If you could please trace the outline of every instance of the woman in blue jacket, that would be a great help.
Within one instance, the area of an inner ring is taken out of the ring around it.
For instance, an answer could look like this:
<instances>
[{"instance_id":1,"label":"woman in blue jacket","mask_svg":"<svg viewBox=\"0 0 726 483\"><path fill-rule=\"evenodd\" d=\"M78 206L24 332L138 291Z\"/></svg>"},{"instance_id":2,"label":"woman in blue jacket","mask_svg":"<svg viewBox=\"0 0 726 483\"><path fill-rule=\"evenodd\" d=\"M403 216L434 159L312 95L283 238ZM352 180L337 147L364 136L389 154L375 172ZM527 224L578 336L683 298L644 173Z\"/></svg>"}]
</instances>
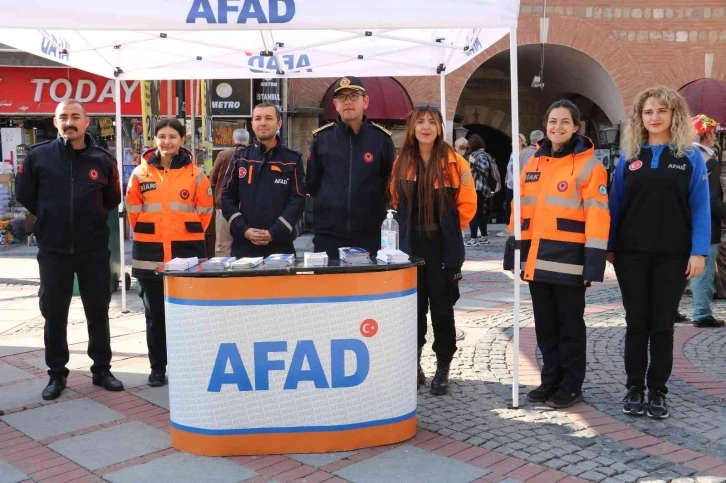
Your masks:
<instances>
[{"instance_id":1,"label":"woman in blue jacket","mask_svg":"<svg viewBox=\"0 0 726 483\"><path fill-rule=\"evenodd\" d=\"M666 385L672 371L674 319L686 282L701 274L710 246L710 221L709 188L705 164L699 152L691 146L695 135L686 103L676 91L662 87L655 87L645 91L638 96L631 110L610 195L611 229L608 246L608 260L614 265L626 313L625 364L628 391L624 399L623 413L633 415L646 414L655 420L669 417L665 396L668 391ZM648 389L648 405L644 403L646 385ZM650 367L648 350L650 342Z\"/></svg>"}]
</instances>

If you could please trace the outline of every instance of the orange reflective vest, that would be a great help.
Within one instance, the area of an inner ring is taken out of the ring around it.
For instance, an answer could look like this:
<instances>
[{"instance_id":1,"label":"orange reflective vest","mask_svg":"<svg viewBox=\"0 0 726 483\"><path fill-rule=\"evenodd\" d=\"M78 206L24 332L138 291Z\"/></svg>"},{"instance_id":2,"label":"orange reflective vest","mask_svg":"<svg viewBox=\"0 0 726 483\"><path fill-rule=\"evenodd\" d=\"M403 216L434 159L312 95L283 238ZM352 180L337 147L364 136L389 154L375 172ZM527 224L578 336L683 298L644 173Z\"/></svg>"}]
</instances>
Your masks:
<instances>
[{"instance_id":1,"label":"orange reflective vest","mask_svg":"<svg viewBox=\"0 0 726 483\"><path fill-rule=\"evenodd\" d=\"M449 157L444 161L446 173L447 183L444 188L452 201L439 221L443 242L443 264L447 267L461 267L465 258L462 230L469 225L477 210L477 196L469 165L465 159L450 149ZM396 219L399 225L399 248L411 256L411 241L409 221L417 215L410 212L411 208L395 179L391 179L389 187L393 208L397 210ZM416 183L417 179L413 162L407 172L406 183ZM400 159L395 159L393 172L396 173L398 163ZM437 182L434 189L441 189Z\"/></svg>"},{"instance_id":2,"label":"orange reflective vest","mask_svg":"<svg viewBox=\"0 0 726 483\"><path fill-rule=\"evenodd\" d=\"M594 155L594 146L588 138L576 134L565 147L553 156L551 142L545 139L535 154L526 165L520 177L521 201L522 276L523 280L568 285L582 285L584 281L603 281L610 224L610 217L608 208L607 175L605 168ZM513 218L508 229L513 230Z\"/></svg>"},{"instance_id":3,"label":"orange reflective vest","mask_svg":"<svg viewBox=\"0 0 726 483\"><path fill-rule=\"evenodd\" d=\"M154 148L144 153L142 163L134 169L129 180L126 198L126 208L134 235L132 262L132 275L137 276L151 275L159 265L177 257L191 257L206 258L205 232L214 213L212 192L209 180L202 169L193 164L191 152L183 148L173 159L168 170L160 166L158 150Z\"/></svg>"}]
</instances>

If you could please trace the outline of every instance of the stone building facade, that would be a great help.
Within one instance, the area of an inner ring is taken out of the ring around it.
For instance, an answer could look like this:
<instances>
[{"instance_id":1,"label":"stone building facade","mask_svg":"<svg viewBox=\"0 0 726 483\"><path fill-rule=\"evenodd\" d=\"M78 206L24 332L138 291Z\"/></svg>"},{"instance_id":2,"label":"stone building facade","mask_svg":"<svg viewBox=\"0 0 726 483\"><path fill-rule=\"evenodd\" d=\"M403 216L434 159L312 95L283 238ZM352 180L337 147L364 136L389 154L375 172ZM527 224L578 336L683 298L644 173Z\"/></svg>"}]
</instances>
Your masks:
<instances>
[{"instance_id":1,"label":"stone building facade","mask_svg":"<svg viewBox=\"0 0 726 483\"><path fill-rule=\"evenodd\" d=\"M547 3L523 0L521 5L518 38L519 48L521 132L539 127L547 105L558 97L578 98L583 114L599 124L617 125L625 120L627 110L639 91L651 85L661 84L678 89L697 79L706 78L726 80L726 3L722 0L673 0L664 3L642 0L604 2L600 0L554 0ZM447 119L460 121L464 125L483 125L509 135L511 128L509 101L509 38L504 38L476 56L468 64L446 76ZM290 81L290 89L292 145L306 153L310 140L310 126L317 126L316 112L326 91L335 79L296 79ZM400 81L414 104L439 102L439 79L435 77L400 77ZM544 89L531 88L532 74L539 72L544 39Z\"/></svg>"}]
</instances>

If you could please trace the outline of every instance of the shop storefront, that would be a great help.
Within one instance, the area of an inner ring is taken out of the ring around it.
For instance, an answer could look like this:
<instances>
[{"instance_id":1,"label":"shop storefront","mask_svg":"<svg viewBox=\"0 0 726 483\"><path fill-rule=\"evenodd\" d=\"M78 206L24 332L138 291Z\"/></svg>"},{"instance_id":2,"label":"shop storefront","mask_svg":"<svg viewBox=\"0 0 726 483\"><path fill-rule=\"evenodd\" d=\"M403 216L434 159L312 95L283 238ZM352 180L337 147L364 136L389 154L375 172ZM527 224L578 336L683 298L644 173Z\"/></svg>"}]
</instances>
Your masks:
<instances>
[{"instance_id":1,"label":"shop storefront","mask_svg":"<svg viewBox=\"0 0 726 483\"><path fill-rule=\"evenodd\" d=\"M114 81L79 70L67 68L0 67L0 143L2 147L2 160L13 165L13 171L17 171L17 145L28 145L56 138L57 131L52 123L56 105L66 99L73 98L83 102L91 120L88 131L95 138L97 143L116 155ZM142 110L141 95L142 87L140 81L121 81L121 88L123 147L122 160L126 171L138 162L143 146ZM162 112L167 112L167 92L161 93ZM166 82L161 85L165 91Z\"/></svg>"},{"instance_id":2,"label":"shop storefront","mask_svg":"<svg viewBox=\"0 0 726 483\"><path fill-rule=\"evenodd\" d=\"M234 146L233 133L236 129L244 128L250 131L250 136L254 137L249 122L251 117L253 101L252 94L252 82L248 79L224 79L211 81L211 98L212 122L214 138L214 158L224 149Z\"/></svg>"}]
</instances>

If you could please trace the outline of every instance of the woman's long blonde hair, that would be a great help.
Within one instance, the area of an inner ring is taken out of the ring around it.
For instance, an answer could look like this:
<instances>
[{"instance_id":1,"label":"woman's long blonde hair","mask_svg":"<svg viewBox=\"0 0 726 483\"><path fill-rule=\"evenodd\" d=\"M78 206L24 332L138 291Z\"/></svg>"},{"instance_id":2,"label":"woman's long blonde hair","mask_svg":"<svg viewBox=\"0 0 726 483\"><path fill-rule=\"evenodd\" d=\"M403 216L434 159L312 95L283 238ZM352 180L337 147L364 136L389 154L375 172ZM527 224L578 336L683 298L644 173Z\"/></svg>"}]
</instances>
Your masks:
<instances>
[{"instance_id":1,"label":"woman's long blonde hair","mask_svg":"<svg viewBox=\"0 0 726 483\"><path fill-rule=\"evenodd\" d=\"M686 155L687 151L691 150L696 134L691 122L687 103L679 93L672 89L660 86L656 86L641 92L637 97L629 113L628 123L625 130L621 147L627 159L632 159L637 156L643 146L647 142L648 134L642 120L642 113L644 106L648 99L653 98L665 104L668 108L673 110L672 121L670 130L671 142L677 156L681 157Z\"/></svg>"}]
</instances>

